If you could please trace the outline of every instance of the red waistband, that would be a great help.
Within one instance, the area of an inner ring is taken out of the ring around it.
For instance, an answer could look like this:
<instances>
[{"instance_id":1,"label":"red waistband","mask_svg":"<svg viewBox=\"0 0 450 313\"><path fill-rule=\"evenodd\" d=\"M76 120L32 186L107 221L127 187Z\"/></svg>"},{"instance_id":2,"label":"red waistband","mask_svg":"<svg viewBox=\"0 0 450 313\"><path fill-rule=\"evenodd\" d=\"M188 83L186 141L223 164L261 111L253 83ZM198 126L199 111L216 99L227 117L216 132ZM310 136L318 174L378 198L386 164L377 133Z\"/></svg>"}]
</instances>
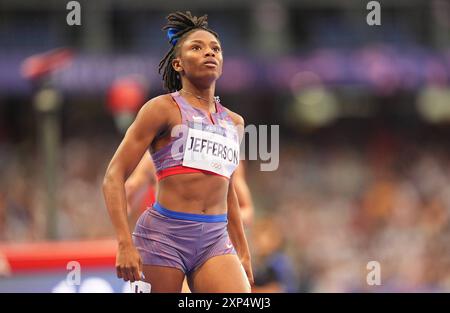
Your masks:
<instances>
[{"instance_id":1,"label":"red waistband","mask_svg":"<svg viewBox=\"0 0 450 313\"><path fill-rule=\"evenodd\" d=\"M228 177L209 171L200 169L192 168L180 165L181 166L176 166L163 169L156 173L157 179L160 180L165 177L173 175L181 174L198 173L202 173L210 175L214 175L226 178L228 179Z\"/></svg>"}]
</instances>

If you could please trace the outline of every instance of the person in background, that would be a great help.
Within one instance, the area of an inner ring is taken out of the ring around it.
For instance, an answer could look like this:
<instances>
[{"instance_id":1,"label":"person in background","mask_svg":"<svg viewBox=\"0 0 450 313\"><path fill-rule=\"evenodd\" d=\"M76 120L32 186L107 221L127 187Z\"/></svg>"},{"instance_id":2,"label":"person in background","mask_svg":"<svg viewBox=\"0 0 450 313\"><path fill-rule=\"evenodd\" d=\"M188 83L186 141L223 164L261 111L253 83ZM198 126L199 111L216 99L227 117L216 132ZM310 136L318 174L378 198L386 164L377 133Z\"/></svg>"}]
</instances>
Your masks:
<instances>
[{"instance_id":1,"label":"person in background","mask_svg":"<svg viewBox=\"0 0 450 313\"><path fill-rule=\"evenodd\" d=\"M252 231L253 237L252 241L254 245L255 257L255 270L254 275L255 283L252 288L252 292L257 293L289 293L298 292L298 287L297 276L293 266L289 258L283 250L284 239L281 230L271 216L257 221Z\"/></svg>"}]
</instances>

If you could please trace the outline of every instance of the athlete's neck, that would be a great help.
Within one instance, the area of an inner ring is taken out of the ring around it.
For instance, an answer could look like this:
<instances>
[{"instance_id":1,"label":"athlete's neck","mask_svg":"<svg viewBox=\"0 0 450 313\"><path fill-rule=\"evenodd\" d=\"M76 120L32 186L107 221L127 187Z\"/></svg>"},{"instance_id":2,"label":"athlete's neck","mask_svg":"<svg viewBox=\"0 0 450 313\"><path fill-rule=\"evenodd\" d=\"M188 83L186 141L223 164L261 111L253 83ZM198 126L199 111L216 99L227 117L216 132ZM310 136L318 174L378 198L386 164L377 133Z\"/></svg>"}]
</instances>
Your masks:
<instances>
[{"instance_id":1,"label":"athlete's neck","mask_svg":"<svg viewBox=\"0 0 450 313\"><path fill-rule=\"evenodd\" d=\"M215 82L208 87L203 88L192 84L187 80L183 80L183 86L181 91L185 91L184 96L189 96L197 100L192 104L199 108L204 110L208 112L215 112L214 91L215 93Z\"/></svg>"}]
</instances>

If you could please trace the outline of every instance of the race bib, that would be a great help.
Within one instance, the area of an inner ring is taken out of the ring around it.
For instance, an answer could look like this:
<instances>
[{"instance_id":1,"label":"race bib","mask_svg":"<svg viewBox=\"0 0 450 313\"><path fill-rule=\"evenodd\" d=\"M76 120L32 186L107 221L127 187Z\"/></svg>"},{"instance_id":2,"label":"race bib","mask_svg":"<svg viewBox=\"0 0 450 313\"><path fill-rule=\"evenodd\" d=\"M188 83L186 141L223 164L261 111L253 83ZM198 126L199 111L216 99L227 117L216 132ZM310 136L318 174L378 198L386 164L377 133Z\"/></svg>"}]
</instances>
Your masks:
<instances>
[{"instance_id":1,"label":"race bib","mask_svg":"<svg viewBox=\"0 0 450 313\"><path fill-rule=\"evenodd\" d=\"M137 281L130 283L131 293L150 293L151 291L151 284L141 280Z\"/></svg>"},{"instance_id":2,"label":"race bib","mask_svg":"<svg viewBox=\"0 0 450 313\"><path fill-rule=\"evenodd\" d=\"M200 129L189 128L188 134L185 147L182 166L185 166L210 171L229 178L239 164L239 145L236 139L236 136L227 137Z\"/></svg>"}]
</instances>

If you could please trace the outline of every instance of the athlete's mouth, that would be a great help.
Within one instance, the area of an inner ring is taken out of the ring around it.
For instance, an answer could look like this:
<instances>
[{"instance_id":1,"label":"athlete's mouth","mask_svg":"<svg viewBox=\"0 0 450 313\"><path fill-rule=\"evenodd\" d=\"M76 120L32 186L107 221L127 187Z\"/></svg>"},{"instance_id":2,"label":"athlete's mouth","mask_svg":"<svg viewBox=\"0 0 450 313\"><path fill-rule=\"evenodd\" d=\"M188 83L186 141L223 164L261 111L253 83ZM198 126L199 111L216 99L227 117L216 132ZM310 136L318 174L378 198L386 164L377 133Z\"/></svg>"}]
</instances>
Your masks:
<instances>
[{"instance_id":1,"label":"athlete's mouth","mask_svg":"<svg viewBox=\"0 0 450 313\"><path fill-rule=\"evenodd\" d=\"M216 66L218 65L217 61L214 60L214 59L210 59L206 61L202 64L206 65L211 66Z\"/></svg>"}]
</instances>

